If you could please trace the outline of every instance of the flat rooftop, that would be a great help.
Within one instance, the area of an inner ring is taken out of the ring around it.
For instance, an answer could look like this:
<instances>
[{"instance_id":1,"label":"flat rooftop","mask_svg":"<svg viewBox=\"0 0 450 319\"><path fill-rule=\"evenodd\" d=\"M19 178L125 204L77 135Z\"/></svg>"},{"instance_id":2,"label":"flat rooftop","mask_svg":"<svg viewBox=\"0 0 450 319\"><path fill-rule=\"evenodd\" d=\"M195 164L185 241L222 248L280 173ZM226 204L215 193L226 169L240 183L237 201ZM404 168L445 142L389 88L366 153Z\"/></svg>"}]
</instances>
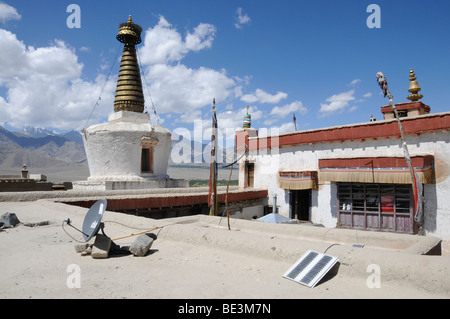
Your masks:
<instances>
[{"instance_id":1,"label":"flat rooftop","mask_svg":"<svg viewBox=\"0 0 450 319\"><path fill-rule=\"evenodd\" d=\"M145 257L123 256L111 256L105 259L96 259L76 253L74 247L77 243L74 239L82 240L81 234L69 226L62 226L64 219L70 218L74 226L80 228L87 212L86 208L66 204L49 199L39 199L30 201L0 201L0 215L9 212L15 214L23 224L0 232L0 257L2 268L0 275L0 298L139 298L224 299L263 298L267 299L330 298L449 298L450 276L450 257L421 255L439 240L430 237L338 229L328 229L314 226L283 224L271 224L258 221L231 219L229 231L226 218L198 215L158 220L108 211L103 216L105 234L119 245L130 245L134 240L134 236L119 240L114 239L145 230L162 227L153 231L158 237L154 242L149 253ZM339 263L312 289L281 276L309 249L339 257ZM380 272L380 288L370 288L368 284L371 274L369 265L378 265ZM69 288L70 265L76 265L80 271L80 288ZM24 225L43 222L49 225L30 227ZM363 248L352 247L352 243L364 244Z\"/></svg>"}]
</instances>

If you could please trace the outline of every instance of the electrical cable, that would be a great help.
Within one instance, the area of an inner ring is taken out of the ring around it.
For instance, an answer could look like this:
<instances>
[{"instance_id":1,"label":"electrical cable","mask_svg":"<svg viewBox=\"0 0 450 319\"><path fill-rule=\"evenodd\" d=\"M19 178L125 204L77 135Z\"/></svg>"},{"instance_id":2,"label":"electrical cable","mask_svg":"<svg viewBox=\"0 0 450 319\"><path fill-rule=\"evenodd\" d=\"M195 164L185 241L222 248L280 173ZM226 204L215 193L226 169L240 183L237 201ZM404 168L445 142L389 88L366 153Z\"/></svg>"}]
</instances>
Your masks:
<instances>
[{"instance_id":1,"label":"electrical cable","mask_svg":"<svg viewBox=\"0 0 450 319\"><path fill-rule=\"evenodd\" d=\"M75 241L79 243L86 243L82 241L80 241L76 239L68 233L64 227L64 223L67 221L65 220L63 221L61 226L65 233L71 238Z\"/></svg>"},{"instance_id":2,"label":"electrical cable","mask_svg":"<svg viewBox=\"0 0 450 319\"><path fill-rule=\"evenodd\" d=\"M333 246L337 245L341 245L338 243L334 243L332 244L326 248L326 250L324 251L324 255L325 254L327 250Z\"/></svg>"}]
</instances>

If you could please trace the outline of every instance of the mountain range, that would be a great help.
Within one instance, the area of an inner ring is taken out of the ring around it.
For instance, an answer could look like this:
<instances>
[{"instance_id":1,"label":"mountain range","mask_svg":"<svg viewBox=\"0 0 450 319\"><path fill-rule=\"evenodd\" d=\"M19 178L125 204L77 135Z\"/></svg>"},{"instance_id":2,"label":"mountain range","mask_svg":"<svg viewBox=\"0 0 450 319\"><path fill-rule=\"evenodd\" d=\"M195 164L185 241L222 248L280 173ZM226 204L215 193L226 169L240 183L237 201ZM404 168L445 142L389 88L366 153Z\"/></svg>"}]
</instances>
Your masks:
<instances>
[{"instance_id":1,"label":"mountain range","mask_svg":"<svg viewBox=\"0 0 450 319\"><path fill-rule=\"evenodd\" d=\"M77 132L73 130L69 132L65 133L59 133L55 131L49 131L48 129L37 127L36 127L29 126L24 128L20 131L13 132L14 135L19 136L39 138L43 137L44 138L50 136L61 137L79 144L83 144L82 139L80 132Z\"/></svg>"},{"instance_id":2,"label":"mountain range","mask_svg":"<svg viewBox=\"0 0 450 319\"><path fill-rule=\"evenodd\" d=\"M0 175L20 174L23 165L26 164L29 171L34 174L43 174L53 181L82 180L88 177L89 173L86 156L80 132L72 131L62 134L43 128L27 127L20 131L12 132L0 126ZM185 152L190 150L191 154L191 163L180 163L172 160L173 155L169 157L169 165L180 167L209 167L209 145L191 140L186 140L178 136L174 136L172 142L172 147L177 146L173 150L175 153L181 150ZM198 164L199 159L203 162Z\"/></svg>"},{"instance_id":3,"label":"mountain range","mask_svg":"<svg viewBox=\"0 0 450 319\"><path fill-rule=\"evenodd\" d=\"M25 163L32 173L40 173L40 171L75 170L79 168L86 171L87 167L86 155L80 134L74 131L68 133L62 134L51 132L45 129L28 127L21 131L17 132L11 132L0 126L0 174L18 174Z\"/></svg>"}]
</instances>

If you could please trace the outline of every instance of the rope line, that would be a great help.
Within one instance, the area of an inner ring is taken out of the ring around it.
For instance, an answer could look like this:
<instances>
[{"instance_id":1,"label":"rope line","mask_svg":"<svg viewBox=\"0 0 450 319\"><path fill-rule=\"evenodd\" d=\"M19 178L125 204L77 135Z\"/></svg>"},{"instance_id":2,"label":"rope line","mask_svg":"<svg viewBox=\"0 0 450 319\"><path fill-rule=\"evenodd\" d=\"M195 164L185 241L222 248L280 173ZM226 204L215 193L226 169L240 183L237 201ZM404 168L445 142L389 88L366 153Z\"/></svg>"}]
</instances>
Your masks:
<instances>
[{"instance_id":1,"label":"rope line","mask_svg":"<svg viewBox=\"0 0 450 319\"><path fill-rule=\"evenodd\" d=\"M93 107L84 127L82 131L84 131L85 130L92 115L96 107L97 106L99 105L99 101L101 101L101 96L105 88L110 76L113 69L115 65L118 55L120 47L120 45L119 45L115 56L114 61L109 71L108 75L102 88L99 96L96 102Z\"/></svg>"},{"instance_id":2,"label":"rope line","mask_svg":"<svg viewBox=\"0 0 450 319\"><path fill-rule=\"evenodd\" d=\"M156 111L155 104L154 106L153 100L148 87L147 82L145 75L145 73L141 63L141 60L137 49L136 51L138 59L139 66L141 71L141 73L144 79L144 84L146 88L148 94L150 98L151 103L154 115L157 121L157 124L160 125L160 120L158 115ZM147 108L146 104L144 107L144 110L148 109Z\"/></svg>"}]
</instances>

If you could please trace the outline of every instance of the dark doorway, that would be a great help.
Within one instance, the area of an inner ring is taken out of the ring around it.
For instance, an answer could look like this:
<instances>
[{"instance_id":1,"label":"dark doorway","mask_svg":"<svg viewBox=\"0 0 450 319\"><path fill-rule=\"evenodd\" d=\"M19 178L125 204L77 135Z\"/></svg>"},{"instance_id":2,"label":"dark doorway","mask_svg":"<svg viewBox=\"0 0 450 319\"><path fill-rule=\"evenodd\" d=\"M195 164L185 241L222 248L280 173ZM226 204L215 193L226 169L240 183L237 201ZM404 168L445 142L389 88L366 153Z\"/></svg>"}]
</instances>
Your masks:
<instances>
[{"instance_id":1,"label":"dark doorway","mask_svg":"<svg viewBox=\"0 0 450 319\"><path fill-rule=\"evenodd\" d=\"M309 221L310 219L309 213L311 204L311 189L305 190L290 190L291 218L293 219L297 219L300 221Z\"/></svg>"},{"instance_id":2,"label":"dark doorway","mask_svg":"<svg viewBox=\"0 0 450 319\"><path fill-rule=\"evenodd\" d=\"M254 187L254 163L245 162L246 180L245 187Z\"/></svg>"},{"instance_id":3,"label":"dark doorway","mask_svg":"<svg viewBox=\"0 0 450 319\"><path fill-rule=\"evenodd\" d=\"M153 150L150 148L142 148L141 157L141 172L144 173L153 173Z\"/></svg>"}]
</instances>

